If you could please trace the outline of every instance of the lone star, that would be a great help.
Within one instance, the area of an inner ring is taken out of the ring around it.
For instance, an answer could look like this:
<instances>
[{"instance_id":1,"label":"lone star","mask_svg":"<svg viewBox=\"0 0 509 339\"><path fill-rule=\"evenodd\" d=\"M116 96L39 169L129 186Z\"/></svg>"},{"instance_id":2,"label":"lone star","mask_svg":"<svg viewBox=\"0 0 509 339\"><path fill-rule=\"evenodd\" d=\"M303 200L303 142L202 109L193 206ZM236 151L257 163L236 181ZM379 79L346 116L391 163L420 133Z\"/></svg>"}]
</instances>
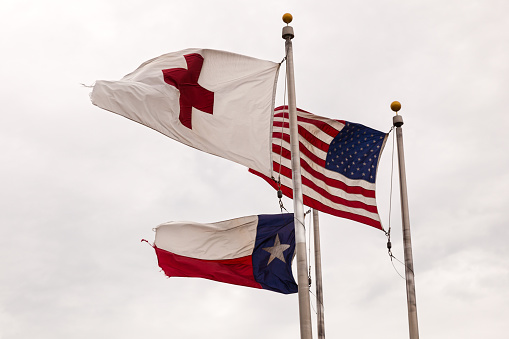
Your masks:
<instances>
[{"instance_id":1,"label":"lone star","mask_svg":"<svg viewBox=\"0 0 509 339\"><path fill-rule=\"evenodd\" d=\"M283 253L286 250L291 246L288 244L280 244L279 236L277 233L276 236L275 242L273 247L262 248L271 254L269 260L267 264L267 266L276 258L277 258L283 262L286 263Z\"/></svg>"}]
</instances>

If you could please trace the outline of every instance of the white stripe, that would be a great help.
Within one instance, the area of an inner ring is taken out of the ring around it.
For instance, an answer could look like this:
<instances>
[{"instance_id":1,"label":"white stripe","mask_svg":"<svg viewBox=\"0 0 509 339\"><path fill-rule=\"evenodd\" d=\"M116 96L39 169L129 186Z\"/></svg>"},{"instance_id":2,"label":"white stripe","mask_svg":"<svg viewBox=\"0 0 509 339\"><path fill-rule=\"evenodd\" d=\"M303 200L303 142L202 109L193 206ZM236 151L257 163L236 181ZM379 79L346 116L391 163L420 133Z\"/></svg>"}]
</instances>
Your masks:
<instances>
[{"instance_id":1,"label":"white stripe","mask_svg":"<svg viewBox=\"0 0 509 339\"><path fill-rule=\"evenodd\" d=\"M301 137L300 137L299 141L303 144L303 146L316 156L324 161L326 160L327 156L327 152L323 151L322 149L318 148L312 144L308 141ZM289 143L281 138L277 137L273 137L273 144L280 146L288 150L289 152ZM279 155L279 153L274 151L273 152L273 153ZM302 149L302 146L299 148Z\"/></svg>"},{"instance_id":2,"label":"white stripe","mask_svg":"<svg viewBox=\"0 0 509 339\"><path fill-rule=\"evenodd\" d=\"M335 138L326 133L319 127L309 122L299 121L298 124L301 128L302 127L316 137L325 143L330 144ZM272 129L276 132L282 132L289 135L289 128L285 127L277 126ZM274 118L274 121L278 121L283 122L283 118ZM341 125L338 131L340 131L344 125L339 123L337 124ZM336 129L339 127L337 126L330 126ZM303 137L299 135L299 139L302 140ZM287 118L285 122L288 122Z\"/></svg>"},{"instance_id":3,"label":"white stripe","mask_svg":"<svg viewBox=\"0 0 509 339\"><path fill-rule=\"evenodd\" d=\"M323 122L329 125L339 131L341 131L345 124L336 120L324 117L301 111L297 110L297 113L298 117L302 117ZM288 118L284 118L281 116L277 116L279 117L274 117L274 121L284 121L288 122ZM280 109L275 111L275 114L283 112L288 114L288 110L284 109ZM304 123L301 121L299 121L299 125L300 124Z\"/></svg>"},{"instance_id":4,"label":"white stripe","mask_svg":"<svg viewBox=\"0 0 509 339\"><path fill-rule=\"evenodd\" d=\"M328 145L335 139L331 136L315 125L310 123L304 122L299 122L299 125L303 127L310 133L315 136L315 137ZM304 137L299 134L299 139L302 143L303 141L310 143L304 139Z\"/></svg>"},{"instance_id":5,"label":"white stripe","mask_svg":"<svg viewBox=\"0 0 509 339\"><path fill-rule=\"evenodd\" d=\"M206 260L221 260L238 258L251 255L253 251L255 243L258 220L258 215L244 217L213 223L179 222L169 222L161 225L156 228L156 235L154 245L159 248L183 256Z\"/></svg>"},{"instance_id":6,"label":"white stripe","mask_svg":"<svg viewBox=\"0 0 509 339\"><path fill-rule=\"evenodd\" d=\"M360 208L356 208L348 207L344 205L336 203L326 198L309 187L305 185L302 185L303 195L307 196L322 203L323 204L333 209L340 211L348 212L354 214L366 217L379 221L379 215L376 213L372 213L364 209ZM292 183L291 179L285 176L281 176L281 184L288 187L292 187Z\"/></svg>"},{"instance_id":7,"label":"white stripe","mask_svg":"<svg viewBox=\"0 0 509 339\"><path fill-rule=\"evenodd\" d=\"M320 158L321 159L325 161L327 157L327 152L326 152L321 149L317 147L300 135L299 136L299 140L305 148L309 150L312 154L314 154ZM323 136L329 136L324 133L321 134L323 135L317 135L317 138L325 142L325 137ZM331 141L332 143L332 137L331 140L326 144L330 144Z\"/></svg>"}]
</instances>

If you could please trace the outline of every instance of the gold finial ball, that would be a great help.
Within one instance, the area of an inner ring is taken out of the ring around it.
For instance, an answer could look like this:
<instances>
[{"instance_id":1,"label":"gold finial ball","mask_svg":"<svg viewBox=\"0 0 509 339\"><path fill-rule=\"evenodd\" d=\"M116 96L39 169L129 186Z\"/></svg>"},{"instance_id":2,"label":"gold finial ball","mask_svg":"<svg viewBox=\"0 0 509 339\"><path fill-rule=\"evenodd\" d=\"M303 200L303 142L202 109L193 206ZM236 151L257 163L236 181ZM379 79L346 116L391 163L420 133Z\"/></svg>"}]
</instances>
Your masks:
<instances>
[{"instance_id":1,"label":"gold finial ball","mask_svg":"<svg viewBox=\"0 0 509 339\"><path fill-rule=\"evenodd\" d=\"M395 102L392 102L390 108L391 106L391 108L394 112L398 112L401 108L401 103L397 101L393 101Z\"/></svg>"},{"instance_id":2,"label":"gold finial ball","mask_svg":"<svg viewBox=\"0 0 509 339\"><path fill-rule=\"evenodd\" d=\"M285 13L282 18L285 23L288 24L291 22L292 22L293 18L291 14L289 13Z\"/></svg>"}]
</instances>

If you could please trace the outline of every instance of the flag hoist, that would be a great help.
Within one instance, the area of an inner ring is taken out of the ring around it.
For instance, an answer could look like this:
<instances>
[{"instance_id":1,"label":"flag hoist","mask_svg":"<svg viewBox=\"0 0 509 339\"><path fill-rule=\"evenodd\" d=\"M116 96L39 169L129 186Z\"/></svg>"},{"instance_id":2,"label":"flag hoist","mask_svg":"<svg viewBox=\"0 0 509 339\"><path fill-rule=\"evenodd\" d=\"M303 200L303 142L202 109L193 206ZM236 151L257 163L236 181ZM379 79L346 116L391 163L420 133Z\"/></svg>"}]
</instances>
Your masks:
<instances>
[{"instance_id":1,"label":"flag hoist","mask_svg":"<svg viewBox=\"0 0 509 339\"><path fill-rule=\"evenodd\" d=\"M312 331L309 290L309 282L307 272L306 242L304 224L304 213L300 159L297 113L294 76L292 39L294 38L293 27L288 25L293 20L291 14L287 13L283 15L283 21L287 24L282 31L282 38L285 39L286 61L286 71L288 94L288 101L291 155L292 175L295 229L295 236L297 263L299 310L301 339L312 339Z\"/></svg>"}]
</instances>

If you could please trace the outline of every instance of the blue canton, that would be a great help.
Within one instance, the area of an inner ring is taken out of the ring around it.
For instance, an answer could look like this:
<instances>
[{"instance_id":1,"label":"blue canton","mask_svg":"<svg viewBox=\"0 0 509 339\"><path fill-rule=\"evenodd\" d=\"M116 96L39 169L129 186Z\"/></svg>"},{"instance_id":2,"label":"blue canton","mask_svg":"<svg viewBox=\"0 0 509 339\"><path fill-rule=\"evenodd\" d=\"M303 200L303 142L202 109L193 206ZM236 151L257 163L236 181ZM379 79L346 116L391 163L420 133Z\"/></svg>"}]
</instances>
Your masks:
<instances>
[{"instance_id":1,"label":"blue canton","mask_svg":"<svg viewBox=\"0 0 509 339\"><path fill-rule=\"evenodd\" d=\"M363 179L371 183L375 183L378 160L383 147L386 133L375 130L360 124L345 122L345 127L341 130L330 144L326 160L326 168L333 171L340 173L351 179Z\"/></svg>"}]
</instances>

